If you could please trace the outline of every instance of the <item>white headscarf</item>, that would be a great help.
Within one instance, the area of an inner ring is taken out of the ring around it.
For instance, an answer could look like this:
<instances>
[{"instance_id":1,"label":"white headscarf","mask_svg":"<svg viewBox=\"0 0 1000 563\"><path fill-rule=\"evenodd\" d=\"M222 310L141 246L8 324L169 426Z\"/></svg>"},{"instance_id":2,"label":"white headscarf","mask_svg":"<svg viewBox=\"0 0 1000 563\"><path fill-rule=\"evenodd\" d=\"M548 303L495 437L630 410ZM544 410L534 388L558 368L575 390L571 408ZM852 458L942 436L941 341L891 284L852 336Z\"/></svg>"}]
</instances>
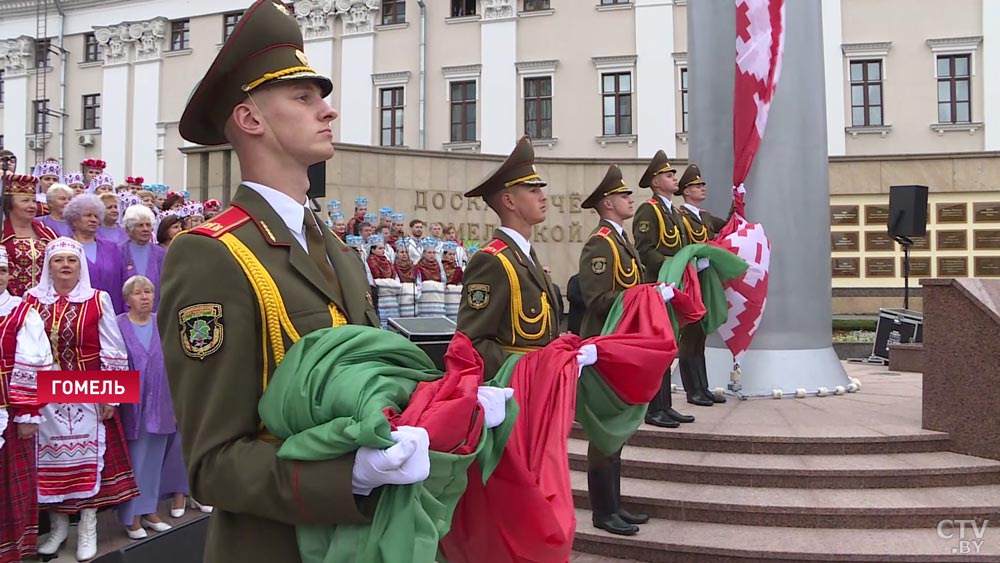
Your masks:
<instances>
[{"instance_id":1,"label":"white headscarf","mask_svg":"<svg viewBox=\"0 0 1000 563\"><path fill-rule=\"evenodd\" d=\"M28 290L27 293L35 297L43 304L50 305L56 302L59 297L52 282L50 270L50 262L52 257L57 254L70 254L78 257L80 264L80 278L78 284L67 296L68 301L74 303L82 303L92 298L96 292L90 285L88 262L82 244L75 240L67 237L59 237L47 244L45 254L42 274L38 285Z\"/></svg>"},{"instance_id":2,"label":"white headscarf","mask_svg":"<svg viewBox=\"0 0 1000 563\"><path fill-rule=\"evenodd\" d=\"M9 266L9 259L8 254L5 247L0 246L0 266Z\"/></svg>"}]
</instances>

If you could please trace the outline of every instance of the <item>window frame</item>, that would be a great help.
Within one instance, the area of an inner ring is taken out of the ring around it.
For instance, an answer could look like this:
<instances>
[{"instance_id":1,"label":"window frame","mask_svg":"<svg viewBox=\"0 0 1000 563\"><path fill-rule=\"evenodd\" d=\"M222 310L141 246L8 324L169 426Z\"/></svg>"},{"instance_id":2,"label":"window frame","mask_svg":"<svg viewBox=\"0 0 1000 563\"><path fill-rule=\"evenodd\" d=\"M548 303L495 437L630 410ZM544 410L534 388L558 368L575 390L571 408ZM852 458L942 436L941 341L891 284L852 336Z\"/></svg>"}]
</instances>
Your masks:
<instances>
[{"instance_id":1,"label":"window frame","mask_svg":"<svg viewBox=\"0 0 1000 563\"><path fill-rule=\"evenodd\" d=\"M599 76L601 87L601 129L603 137L616 137L633 135L634 128L632 121L634 117L634 106L633 102L634 86L634 74L631 69L610 69L600 71ZM614 112L615 126L613 132L608 132L606 120L611 116L605 113L606 100L610 97L614 99ZM628 121L628 131L623 130L622 124L625 123L624 117L621 113L621 101L627 96L629 107ZM604 86L606 77L614 77L614 93L607 93ZM629 79L629 88L626 93L621 90L621 78L627 75Z\"/></svg>"},{"instance_id":2,"label":"window frame","mask_svg":"<svg viewBox=\"0 0 1000 563\"><path fill-rule=\"evenodd\" d=\"M465 143L478 141L478 120L479 78L455 78L447 80L447 85L449 108L449 143ZM455 85L467 87L471 85L474 90L472 99L464 98L456 102L453 95ZM469 124L467 118L469 104L473 108L472 132L471 139L467 136ZM460 123L456 123L453 118L454 109L457 105L462 107ZM461 133L457 139L454 134L456 125L460 127Z\"/></svg>"},{"instance_id":3,"label":"window frame","mask_svg":"<svg viewBox=\"0 0 1000 563\"><path fill-rule=\"evenodd\" d=\"M240 20L245 13L245 9L244 11L236 11L228 12L223 14L223 23L222 42L225 43L236 29ZM235 16L235 20L229 20Z\"/></svg>"},{"instance_id":4,"label":"window frame","mask_svg":"<svg viewBox=\"0 0 1000 563\"><path fill-rule=\"evenodd\" d=\"M388 147L405 147L405 119L406 89L405 84L388 84L377 88L379 99L379 146ZM393 105L388 106L384 105L384 92L398 92L398 99L392 94ZM387 110L390 114L390 128L384 127L384 116ZM386 144L383 139L387 130L390 135L390 143ZM396 115L397 110L399 114L399 120L397 124Z\"/></svg>"},{"instance_id":5,"label":"window frame","mask_svg":"<svg viewBox=\"0 0 1000 563\"><path fill-rule=\"evenodd\" d=\"M400 25L406 23L406 0L382 0L381 5L381 25Z\"/></svg>"},{"instance_id":6,"label":"window frame","mask_svg":"<svg viewBox=\"0 0 1000 563\"><path fill-rule=\"evenodd\" d=\"M479 16L479 13L477 8L478 0L451 0L450 7L450 17L456 18Z\"/></svg>"},{"instance_id":7,"label":"window frame","mask_svg":"<svg viewBox=\"0 0 1000 563\"><path fill-rule=\"evenodd\" d=\"M191 31L189 18L170 20L170 51L174 52L187 50L191 49L191 42L190 37ZM179 30L176 26L182 26Z\"/></svg>"},{"instance_id":8,"label":"window frame","mask_svg":"<svg viewBox=\"0 0 1000 563\"><path fill-rule=\"evenodd\" d=\"M612 6L625 5L632 4L632 0L599 0L599 6Z\"/></svg>"},{"instance_id":9,"label":"window frame","mask_svg":"<svg viewBox=\"0 0 1000 563\"><path fill-rule=\"evenodd\" d=\"M551 10L551 0L523 0L522 5L522 12L527 13Z\"/></svg>"},{"instance_id":10,"label":"window frame","mask_svg":"<svg viewBox=\"0 0 1000 563\"><path fill-rule=\"evenodd\" d=\"M4 105L5 91L5 81L4 83L5 75L5 69L0 68L0 106Z\"/></svg>"},{"instance_id":11,"label":"window frame","mask_svg":"<svg viewBox=\"0 0 1000 563\"><path fill-rule=\"evenodd\" d=\"M884 59L880 58L859 58L848 59L848 77L850 104L851 127L885 127L885 91L884 82L885 78ZM879 90L879 97L880 101L877 105L870 102L870 93L869 88L876 85ZM869 64L878 64L879 70L879 80L872 80L869 76ZM880 123L871 123L871 110L871 109L878 106L880 114ZM854 95L854 86L862 86L862 95L861 105L857 105ZM853 65L861 65L862 74L860 82L853 79ZM853 111L857 108L861 108L864 118L861 123L855 123Z\"/></svg>"},{"instance_id":12,"label":"window frame","mask_svg":"<svg viewBox=\"0 0 1000 563\"><path fill-rule=\"evenodd\" d=\"M554 130L554 76L550 74L525 74L521 76L524 131L531 139L555 139ZM549 93L545 95L540 94L529 97L529 90L528 85L529 81L548 81ZM548 107L548 135L543 135L545 118L542 117L542 110L547 101ZM536 117L531 120L528 115L528 108L532 103L536 106ZM530 131L530 123L537 127L536 135L532 135Z\"/></svg>"},{"instance_id":13,"label":"window frame","mask_svg":"<svg viewBox=\"0 0 1000 563\"><path fill-rule=\"evenodd\" d=\"M680 114L681 120L681 124L680 132L684 133L688 133L688 119L689 115L688 100L689 88L687 84L688 76L688 68L686 64L678 67L678 83L679 99L681 106L681 110Z\"/></svg>"},{"instance_id":14,"label":"window frame","mask_svg":"<svg viewBox=\"0 0 1000 563\"><path fill-rule=\"evenodd\" d=\"M48 127L49 121L48 111L50 99L46 98L41 100L32 100L32 135L43 135L49 133ZM39 104L42 104L42 109L39 108ZM41 124L41 130L38 129Z\"/></svg>"},{"instance_id":15,"label":"window frame","mask_svg":"<svg viewBox=\"0 0 1000 563\"><path fill-rule=\"evenodd\" d=\"M91 32L84 35L84 57L82 62L89 63L100 62L101 58L99 42L97 41L95 33Z\"/></svg>"},{"instance_id":16,"label":"window frame","mask_svg":"<svg viewBox=\"0 0 1000 563\"><path fill-rule=\"evenodd\" d=\"M51 46L51 39L47 38L35 40L35 53L34 51L35 61L34 68L39 69L45 69L50 68ZM39 55L44 54L44 58Z\"/></svg>"},{"instance_id":17,"label":"window frame","mask_svg":"<svg viewBox=\"0 0 1000 563\"><path fill-rule=\"evenodd\" d=\"M937 123L948 124L969 124L973 122L973 93L972 89L973 65L974 60L971 53L935 53L935 77L937 104ZM956 99L958 82L965 82L967 86L967 100L961 101ZM963 75L956 75L956 61L960 58L966 59L967 73ZM967 119L959 121L957 117L957 108L960 103L968 104ZM949 101L941 102L940 89L942 83L949 83ZM943 77L939 73L939 65L943 58L949 61L949 75ZM943 104L948 104L950 120L941 120L941 108Z\"/></svg>"},{"instance_id":18,"label":"window frame","mask_svg":"<svg viewBox=\"0 0 1000 563\"><path fill-rule=\"evenodd\" d=\"M101 111L101 93L95 93L93 94L85 94L81 96L82 109L81 113L82 117L81 129L85 130L100 129ZM94 102L88 106L88 101Z\"/></svg>"}]
</instances>

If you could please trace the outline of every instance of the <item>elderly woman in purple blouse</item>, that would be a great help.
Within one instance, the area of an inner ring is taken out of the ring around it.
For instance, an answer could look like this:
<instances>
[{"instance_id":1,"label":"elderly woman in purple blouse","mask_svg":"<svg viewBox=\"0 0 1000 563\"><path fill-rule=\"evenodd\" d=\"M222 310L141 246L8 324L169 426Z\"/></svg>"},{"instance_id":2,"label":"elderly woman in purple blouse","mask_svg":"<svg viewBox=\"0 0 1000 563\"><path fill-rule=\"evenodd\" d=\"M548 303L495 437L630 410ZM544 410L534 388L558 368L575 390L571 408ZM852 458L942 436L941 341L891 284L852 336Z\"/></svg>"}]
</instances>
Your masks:
<instances>
[{"instance_id":1,"label":"elderly woman in purple blouse","mask_svg":"<svg viewBox=\"0 0 1000 563\"><path fill-rule=\"evenodd\" d=\"M127 208L124 214L123 224L129 239L119 246L121 254L123 271L121 279L127 279L134 275L141 275L147 278L152 282L154 289L154 297L153 310L157 310L160 294L159 290L161 271L165 255L167 250L152 242L153 230L155 218L149 209L141 205L134 205Z\"/></svg>"},{"instance_id":2,"label":"elderly woman in purple blouse","mask_svg":"<svg viewBox=\"0 0 1000 563\"><path fill-rule=\"evenodd\" d=\"M139 372L141 399L139 403L124 404L120 407L122 423L140 496L126 502L118 507L118 516L130 539L141 539L147 537L146 527L158 532L169 530L171 526L163 521L156 512L161 489L162 469L167 458L169 440L176 435L177 429L153 305L153 283L143 275L134 275L125 282L122 292L129 308L128 312L117 316L117 322L125 342L129 358L129 368ZM186 480L184 473L172 477Z\"/></svg>"},{"instance_id":3,"label":"elderly woman in purple blouse","mask_svg":"<svg viewBox=\"0 0 1000 563\"><path fill-rule=\"evenodd\" d=\"M73 229L73 238L82 244L87 258L91 285L95 289L99 289L108 293L111 298L115 313L124 312L124 301L122 295L123 277L122 256L117 246L110 242L96 238L97 233L104 217L105 211L104 205L98 196L91 194L82 194L75 197L67 204L64 214L66 221Z\"/></svg>"}]
</instances>

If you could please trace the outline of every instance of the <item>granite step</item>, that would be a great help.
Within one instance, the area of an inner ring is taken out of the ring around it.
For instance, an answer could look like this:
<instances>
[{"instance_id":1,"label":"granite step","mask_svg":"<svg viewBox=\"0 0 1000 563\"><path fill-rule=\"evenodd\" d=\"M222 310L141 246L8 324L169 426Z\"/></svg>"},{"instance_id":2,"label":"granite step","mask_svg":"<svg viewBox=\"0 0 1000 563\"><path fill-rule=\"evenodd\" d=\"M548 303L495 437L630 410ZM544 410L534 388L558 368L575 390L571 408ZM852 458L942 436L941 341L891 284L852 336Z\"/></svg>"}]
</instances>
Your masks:
<instances>
[{"instance_id":1,"label":"granite step","mask_svg":"<svg viewBox=\"0 0 1000 563\"><path fill-rule=\"evenodd\" d=\"M622 473L624 477L711 485L789 488L841 489L941 487L959 484L966 485L1000 484L1000 462L951 452L837 455L786 455L708 452L628 446L623 451ZM587 441L571 438L568 445L571 470L586 471Z\"/></svg>"},{"instance_id":2,"label":"granite step","mask_svg":"<svg viewBox=\"0 0 1000 563\"><path fill-rule=\"evenodd\" d=\"M826 435L806 434L799 435L789 433L786 427L771 433L767 428L746 428L746 433L716 433L699 431L697 423L681 425L679 429L664 429L643 424L629 440L628 445L664 449L730 453L785 455L842 455L937 452L948 449L949 438L947 433L904 427L894 430L872 431L868 433L839 433L835 425L825 428ZM577 439L587 439L582 428L575 424L570 437Z\"/></svg>"},{"instance_id":3,"label":"granite step","mask_svg":"<svg viewBox=\"0 0 1000 563\"><path fill-rule=\"evenodd\" d=\"M621 559L657 563L734 563L803 561L818 562L864 562L877 561L936 562L976 562L1000 560L1000 533L994 528L980 528L983 537L977 539L971 528L967 527L963 544L958 528L943 527L944 535L952 535L951 539L940 537L936 525L918 529L811 529L769 526L750 526L654 519L642 526L638 535L629 537L616 536L592 527L590 512L576 510L577 525L574 546L576 552L589 554L594 561Z\"/></svg>"},{"instance_id":4,"label":"granite step","mask_svg":"<svg viewBox=\"0 0 1000 563\"><path fill-rule=\"evenodd\" d=\"M1000 485L954 486L950 487L860 489L803 489L726 486L657 481L622 477L621 492L623 504L631 510L643 512L660 519L754 526L773 526L803 528L932 528L945 519L1000 520ZM586 472L570 471L575 507L589 508Z\"/></svg>"}]
</instances>

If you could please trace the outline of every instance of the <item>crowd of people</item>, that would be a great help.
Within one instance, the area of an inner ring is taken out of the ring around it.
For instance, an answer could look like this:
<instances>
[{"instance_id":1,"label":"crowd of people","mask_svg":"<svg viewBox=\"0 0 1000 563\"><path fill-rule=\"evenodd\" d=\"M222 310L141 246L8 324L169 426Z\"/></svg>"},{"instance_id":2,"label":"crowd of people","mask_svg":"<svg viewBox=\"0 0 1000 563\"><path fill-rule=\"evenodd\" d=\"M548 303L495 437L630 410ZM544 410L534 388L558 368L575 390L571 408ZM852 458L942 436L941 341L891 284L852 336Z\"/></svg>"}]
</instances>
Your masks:
<instances>
[{"instance_id":1,"label":"crowd of people","mask_svg":"<svg viewBox=\"0 0 1000 563\"><path fill-rule=\"evenodd\" d=\"M7 151L0 152L3 176L3 234L0 244L0 501L4 515L0 520L0 563L54 556L68 539L71 518L78 519L76 557L82 561L95 557L97 549L97 510L112 507L130 539L147 538L147 529L162 532L172 527L156 513L160 499L171 498L170 517L180 518L189 506L208 512L212 509L191 500L156 321L160 277L167 246L181 230L193 228L220 211L219 201L192 202L186 193L170 192L166 186L144 184L142 177L130 177L117 186L104 171L105 162L89 159L81 163L81 172L63 172L58 161L48 159L36 165L30 174L17 174L16 156ZM135 370L140 373L141 401L135 404L39 403L37 388L37 371L54 370ZM47 513L50 533L38 544L39 513Z\"/></svg>"}]
</instances>

